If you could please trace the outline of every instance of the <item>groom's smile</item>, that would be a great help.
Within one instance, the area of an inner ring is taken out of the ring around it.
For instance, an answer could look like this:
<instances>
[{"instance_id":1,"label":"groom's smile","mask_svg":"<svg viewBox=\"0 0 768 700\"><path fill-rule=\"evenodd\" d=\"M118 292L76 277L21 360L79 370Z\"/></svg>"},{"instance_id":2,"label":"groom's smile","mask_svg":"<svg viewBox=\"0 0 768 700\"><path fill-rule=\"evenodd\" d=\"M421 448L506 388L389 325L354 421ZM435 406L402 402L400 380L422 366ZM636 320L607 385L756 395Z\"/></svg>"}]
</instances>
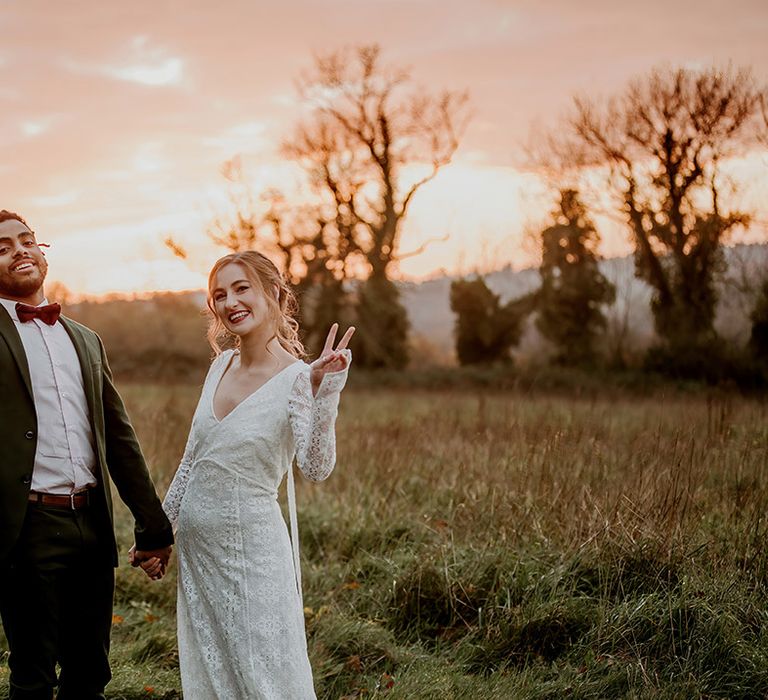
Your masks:
<instances>
[{"instance_id":1,"label":"groom's smile","mask_svg":"<svg viewBox=\"0 0 768 700\"><path fill-rule=\"evenodd\" d=\"M37 267L35 263L30 260L26 260L16 265L11 267L11 272L17 272L31 270Z\"/></svg>"}]
</instances>

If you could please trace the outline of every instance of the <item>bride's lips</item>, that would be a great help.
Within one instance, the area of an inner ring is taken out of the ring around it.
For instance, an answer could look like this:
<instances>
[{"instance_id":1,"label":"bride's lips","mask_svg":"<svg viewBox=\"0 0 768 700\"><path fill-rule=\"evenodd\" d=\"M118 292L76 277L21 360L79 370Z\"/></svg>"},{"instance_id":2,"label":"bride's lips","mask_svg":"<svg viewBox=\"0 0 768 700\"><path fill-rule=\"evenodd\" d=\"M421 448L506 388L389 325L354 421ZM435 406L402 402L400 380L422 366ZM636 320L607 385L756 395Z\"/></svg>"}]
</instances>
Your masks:
<instances>
[{"instance_id":1,"label":"bride's lips","mask_svg":"<svg viewBox=\"0 0 768 700\"><path fill-rule=\"evenodd\" d=\"M247 317L251 312L240 310L242 311L237 311L232 313L228 315L228 319L231 324L235 325L239 323Z\"/></svg>"}]
</instances>

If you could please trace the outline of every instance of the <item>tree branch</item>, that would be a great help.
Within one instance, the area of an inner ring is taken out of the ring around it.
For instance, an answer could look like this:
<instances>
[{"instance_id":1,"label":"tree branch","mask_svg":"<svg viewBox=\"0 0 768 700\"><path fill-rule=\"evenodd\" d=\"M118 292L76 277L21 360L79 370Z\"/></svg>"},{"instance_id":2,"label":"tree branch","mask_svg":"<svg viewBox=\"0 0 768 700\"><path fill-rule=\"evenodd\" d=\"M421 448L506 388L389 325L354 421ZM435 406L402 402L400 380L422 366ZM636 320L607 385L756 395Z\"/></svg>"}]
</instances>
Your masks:
<instances>
[{"instance_id":1,"label":"tree branch","mask_svg":"<svg viewBox=\"0 0 768 700\"><path fill-rule=\"evenodd\" d=\"M395 260L400 261L422 254L430 245L440 242L445 242L449 240L449 235L445 234L444 236L437 238L433 238L426 241L416 249L408 253L403 253L397 254L394 258Z\"/></svg>"}]
</instances>

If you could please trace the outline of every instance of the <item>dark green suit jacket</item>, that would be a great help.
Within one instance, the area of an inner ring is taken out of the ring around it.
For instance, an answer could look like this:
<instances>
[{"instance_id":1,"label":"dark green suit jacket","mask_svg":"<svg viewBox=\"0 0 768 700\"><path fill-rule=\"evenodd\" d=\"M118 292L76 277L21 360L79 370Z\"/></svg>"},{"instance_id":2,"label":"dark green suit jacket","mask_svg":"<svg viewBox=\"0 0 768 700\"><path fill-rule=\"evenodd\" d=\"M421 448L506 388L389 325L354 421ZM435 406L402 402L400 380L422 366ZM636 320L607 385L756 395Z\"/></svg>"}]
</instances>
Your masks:
<instances>
[{"instance_id":1,"label":"dark green suit jacket","mask_svg":"<svg viewBox=\"0 0 768 700\"><path fill-rule=\"evenodd\" d=\"M147 469L145 461L121 399L114 385L101 340L95 332L63 316L61 322L71 338L80 362L97 455L97 503L93 504L103 515L104 526L113 544L113 559L116 566L118 557L112 524L112 507L110 477L135 519L135 537L137 548L148 550L164 547L173 543L172 528L163 511ZM0 563L6 558L18 538L28 504L38 431L45 430L45 425L38 425L28 364L21 339L9 314L0 305Z\"/></svg>"}]
</instances>

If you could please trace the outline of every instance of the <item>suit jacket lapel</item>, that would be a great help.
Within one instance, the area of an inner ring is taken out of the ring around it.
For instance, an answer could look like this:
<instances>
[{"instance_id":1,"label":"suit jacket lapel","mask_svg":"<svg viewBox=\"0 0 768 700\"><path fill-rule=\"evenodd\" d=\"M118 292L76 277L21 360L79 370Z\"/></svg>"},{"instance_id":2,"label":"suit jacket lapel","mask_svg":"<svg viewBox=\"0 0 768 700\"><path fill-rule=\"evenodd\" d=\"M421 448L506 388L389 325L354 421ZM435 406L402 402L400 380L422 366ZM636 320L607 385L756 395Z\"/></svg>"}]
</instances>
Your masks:
<instances>
[{"instance_id":1,"label":"suit jacket lapel","mask_svg":"<svg viewBox=\"0 0 768 700\"><path fill-rule=\"evenodd\" d=\"M73 343L80 363L84 384L84 388L92 422L93 423L95 390L91 362L85 342L82 335L74 324L66 317L60 315L60 321L69 335Z\"/></svg>"},{"instance_id":2,"label":"suit jacket lapel","mask_svg":"<svg viewBox=\"0 0 768 700\"><path fill-rule=\"evenodd\" d=\"M27 359L22 342L13 320L4 308L0 305L0 335L5 339L18 366L20 372L23 378L31 399L33 399L33 393L29 368Z\"/></svg>"}]
</instances>

